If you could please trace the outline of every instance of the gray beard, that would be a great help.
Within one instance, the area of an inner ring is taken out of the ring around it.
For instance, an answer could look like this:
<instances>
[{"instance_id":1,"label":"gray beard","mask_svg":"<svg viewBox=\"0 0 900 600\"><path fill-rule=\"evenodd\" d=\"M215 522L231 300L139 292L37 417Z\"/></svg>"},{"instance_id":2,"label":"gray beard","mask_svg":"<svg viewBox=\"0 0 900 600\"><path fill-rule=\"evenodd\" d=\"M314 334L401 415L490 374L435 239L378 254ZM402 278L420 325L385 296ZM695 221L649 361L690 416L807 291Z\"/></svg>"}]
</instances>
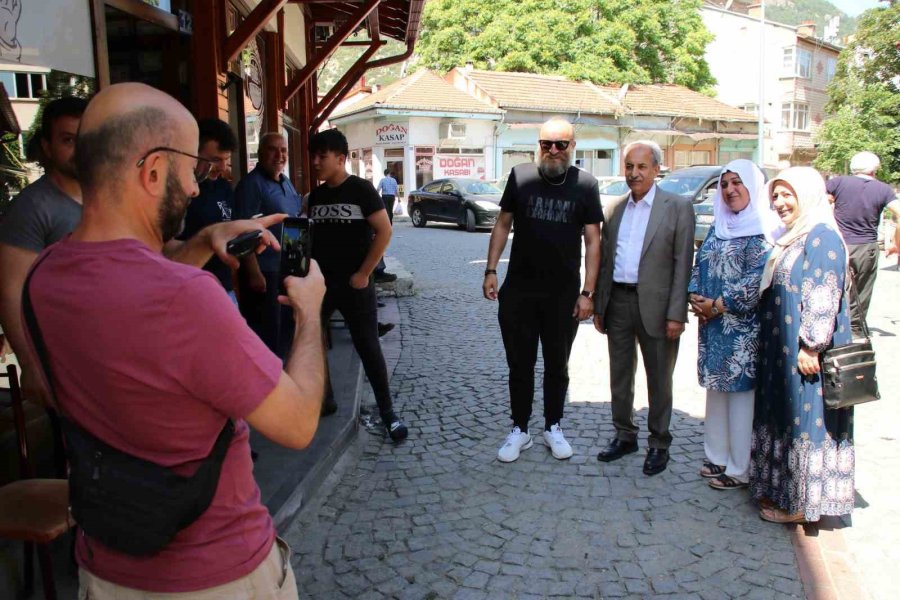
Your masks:
<instances>
[{"instance_id":1,"label":"gray beard","mask_svg":"<svg viewBox=\"0 0 900 600\"><path fill-rule=\"evenodd\" d=\"M564 159L560 161L550 159L549 157L540 159L539 166L540 171L545 177L553 179L558 178L564 175L570 166L570 161L567 154Z\"/></svg>"}]
</instances>

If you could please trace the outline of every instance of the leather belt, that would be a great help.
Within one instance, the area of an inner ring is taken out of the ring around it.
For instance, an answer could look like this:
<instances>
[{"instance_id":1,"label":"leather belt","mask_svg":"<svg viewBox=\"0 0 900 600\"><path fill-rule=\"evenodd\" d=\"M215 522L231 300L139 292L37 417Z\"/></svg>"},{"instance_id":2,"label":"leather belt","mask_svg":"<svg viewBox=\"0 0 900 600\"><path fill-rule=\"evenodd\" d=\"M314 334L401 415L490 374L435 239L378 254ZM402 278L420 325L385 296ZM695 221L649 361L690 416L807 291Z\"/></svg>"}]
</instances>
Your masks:
<instances>
[{"instance_id":1,"label":"leather belt","mask_svg":"<svg viewBox=\"0 0 900 600\"><path fill-rule=\"evenodd\" d=\"M614 287L628 291L635 292L635 294L638 290L637 284L613 282L613 287Z\"/></svg>"}]
</instances>

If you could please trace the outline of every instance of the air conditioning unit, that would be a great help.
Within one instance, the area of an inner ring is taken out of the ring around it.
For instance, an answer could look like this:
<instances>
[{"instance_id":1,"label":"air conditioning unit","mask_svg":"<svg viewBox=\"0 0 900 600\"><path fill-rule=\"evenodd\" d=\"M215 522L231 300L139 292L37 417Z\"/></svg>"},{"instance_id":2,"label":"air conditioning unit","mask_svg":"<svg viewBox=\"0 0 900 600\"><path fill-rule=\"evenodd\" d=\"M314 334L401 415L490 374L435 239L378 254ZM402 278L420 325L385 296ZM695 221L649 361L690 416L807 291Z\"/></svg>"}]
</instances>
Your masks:
<instances>
[{"instance_id":1,"label":"air conditioning unit","mask_svg":"<svg viewBox=\"0 0 900 600\"><path fill-rule=\"evenodd\" d=\"M334 34L335 28L334 24L316 24L314 28L314 41L317 43L324 43Z\"/></svg>"},{"instance_id":2,"label":"air conditioning unit","mask_svg":"<svg viewBox=\"0 0 900 600\"><path fill-rule=\"evenodd\" d=\"M466 135L466 124L458 121L445 121L441 123L440 132L440 139L459 140L465 139Z\"/></svg>"}]
</instances>

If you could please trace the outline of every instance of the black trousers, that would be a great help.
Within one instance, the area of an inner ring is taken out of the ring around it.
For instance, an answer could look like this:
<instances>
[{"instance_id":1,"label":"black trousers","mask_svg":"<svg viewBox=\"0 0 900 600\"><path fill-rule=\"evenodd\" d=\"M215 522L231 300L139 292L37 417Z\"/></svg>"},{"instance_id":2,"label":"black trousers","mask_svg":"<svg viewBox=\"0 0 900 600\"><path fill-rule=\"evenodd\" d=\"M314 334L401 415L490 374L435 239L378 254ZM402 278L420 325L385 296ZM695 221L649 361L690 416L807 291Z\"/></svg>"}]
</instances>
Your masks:
<instances>
[{"instance_id":1,"label":"black trousers","mask_svg":"<svg viewBox=\"0 0 900 600\"><path fill-rule=\"evenodd\" d=\"M279 287L279 272L267 272L263 271L266 282L266 291L262 293L254 292L248 285L243 277L239 277L239 309L249 326L260 338L273 353L284 359L290 350L293 341L294 325L293 313L291 309L278 303L277 299Z\"/></svg>"},{"instance_id":2,"label":"black trousers","mask_svg":"<svg viewBox=\"0 0 900 600\"><path fill-rule=\"evenodd\" d=\"M853 294L848 295L852 334L856 337L862 336L862 323L866 320L877 274L879 248L876 242L864 244L848 245L850 267L859 302L855 302Z\"/></svg>"},{"instance_id":3,"label":"black trousers","mask_svg":"<svg viewBox=\"0 0 900 600\"><path fill-rule=\"evenodd\" d=\"M568 361L579 323L572 315L579 291L577 282L563 287L562 291L558 288L549 292L525 292L511 288L505 283L498 294L499 305L498 317L509 370L509 386L512 422L523 431L527 431L534 397L534 371L537 358L538 342L540 341L544 363L543 389L545 426L559 423L563 415L564 404L569 382Z\"/></svg>"},{"instance_id":4,"label":"black trousers","mask_svg":"<svg viewBox=\"0 0 900 600\"><path fill-rule=\"evenodd\" d=\"M375 289L371 281L367 287L361 290L356 290L349 285L350 275L326 278L327 291L323 300L322 313L323 330L328 327L328 322L335 311L339 311L343 317L350 333L354 347L359 355L366 375L371 384L380 414L385 418L392 410L392 402L386 365L378 337L377 322L377 302Z\"/></svg>"}]
</instances>

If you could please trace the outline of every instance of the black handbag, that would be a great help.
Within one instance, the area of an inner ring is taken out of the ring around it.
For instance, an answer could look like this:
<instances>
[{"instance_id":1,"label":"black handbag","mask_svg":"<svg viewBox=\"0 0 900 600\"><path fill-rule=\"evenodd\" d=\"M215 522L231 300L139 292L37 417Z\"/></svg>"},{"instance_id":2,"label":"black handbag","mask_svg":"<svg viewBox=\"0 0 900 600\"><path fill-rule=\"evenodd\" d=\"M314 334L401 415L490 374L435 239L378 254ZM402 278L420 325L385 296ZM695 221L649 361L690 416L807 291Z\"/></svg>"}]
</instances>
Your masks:
<instances>
[{"instance_id":1,"label":"black handbag","mask_svg":"<svg viewBox=\"0 0 900 600\"><path fill-rule=\"evenodd\" d=\"M198 519L211 504L217 487L222 465L235 430L233 421L227 419L210 452L191 477L180 476L168 468L123 452L105 443L77 425L65 415L59 414L69 465L69 501L72 515L86 535L117 551L134 556L150 556L158 553L183 529ZM23 287L22 308L26 323L52 394L53 388L49 359L31 301L28 287L39 263L34 266Z\"/></svg>"},{"instance_id":2,"label":"black handbag","mask_svg":"<svg viewBox=\"0 0 900 600\"><path fill-rule=\"evenodd\" d=\"M865 319L862 319L861 327L866 339L829 349L822 354L823 398L825 409L841 409L880 399L876 373L876 361ZM854 299L858 304L858 299L852 279L849 287Z\"/></svg>"}]
</instances>

